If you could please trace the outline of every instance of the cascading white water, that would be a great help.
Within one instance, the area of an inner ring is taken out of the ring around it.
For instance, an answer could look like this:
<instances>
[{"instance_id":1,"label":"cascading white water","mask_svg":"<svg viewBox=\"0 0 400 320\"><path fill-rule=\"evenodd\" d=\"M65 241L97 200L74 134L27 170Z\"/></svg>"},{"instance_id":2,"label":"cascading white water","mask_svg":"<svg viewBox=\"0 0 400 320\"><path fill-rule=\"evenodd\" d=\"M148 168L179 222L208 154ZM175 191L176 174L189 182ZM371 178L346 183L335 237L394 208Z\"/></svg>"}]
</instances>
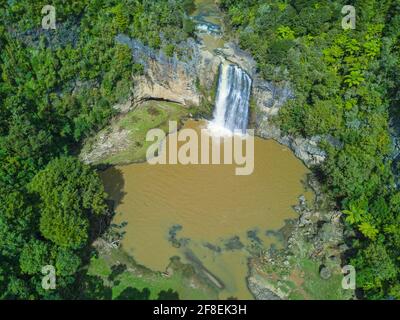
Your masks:
<instances>
[{"instance_id":1,"label":"cascading white water","mask_svg":"<svg viewBox=\"0 0 400 320\"><path fill-rule=\"evenodd\" d=\"M248 74L241 69L236 65L224 63L220 65L219 78L214 114L214 118L209 127L214 131L228 132L232 133L237 130L241 131L244 135L246 131L248 123L249 107L249 103L252 81Z\"/></svg>"}]
</instances>

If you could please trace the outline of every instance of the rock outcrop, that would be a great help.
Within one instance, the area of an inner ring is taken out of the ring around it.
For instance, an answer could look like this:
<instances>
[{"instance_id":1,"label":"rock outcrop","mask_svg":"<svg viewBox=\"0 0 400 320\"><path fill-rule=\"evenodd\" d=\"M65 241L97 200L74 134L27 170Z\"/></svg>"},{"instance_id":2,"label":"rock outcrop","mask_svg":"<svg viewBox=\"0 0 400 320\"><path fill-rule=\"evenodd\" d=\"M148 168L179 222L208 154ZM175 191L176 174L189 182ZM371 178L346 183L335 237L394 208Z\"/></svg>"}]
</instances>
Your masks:
<instances>
[{"instance_id":1,"label":"rock outcrop","mask_svg":"<svg viewBox=\"0 0 400 320\"><path fill-rule=\"evenodd\" d=\"M248 278L248 287L251 292L257 301L258 300L282 300L282 298L272 290L269 288L268 284L264 281L263 277L257 276L253 276Z\"/></svg>"},{"instance_id":2,"label":"rock outcrop","mask_svg":"<svg viewBox=\"0 0 400 320\"><path fill-rule=\"evenodd\" d=\"M144 100L155 99L166 100L179 103L188 106L192 105L197 106L201 103L202 95L199 89L200 85L208 89L211 88L221 60L217 57L206 51L201 49L200 45L195 40L191 39L182 44L179 49L186 53L179 59L176 54L172 57L167 57L162 50L154 50L142 44L141 42L123 35L119 35L116 39L119 42L128 45L132 50L134 61L140 63L144 66L144 74L135 77L133 87L133 105L138 104Z\"/></svg>"},{"instance_id":3,"label":"rock outcrop","mask_svg":"<svg viewBox=\"0 0 400 320\"><path fill-rule=\"evenodd\" d=\"M289 300L294 291L305 299L324 299L333 297L339 299L350 299L354 293L352 290L341 290L341 257L348 249L344 239L344 227L341 221L342 212L331 210L331 204L325 208L317 206L309 206L302 195L294 209L299 215L298 219L290 225L290 230L284 240L284 248L277 250L267 250L257 257L252 258L249 263L250 271L247 280L249 289L256 299L273 299L277 297ZM310 292L306 290L308 283L304 282L313 278L313 285L318 286L315 282L320 281L321 285L331 280L332 292L319 292L327 296L318 296L318 292L314 292L314 295L310 296ZM325 203L324 196L320 191L316 179L311 179L310 183L316 194L316 203ZM304 261L319 267L319 272L313 268L304 268ZM294 283L295 287L287 286L288 281Z\"/></svg>"},{"instance_id":4,"label":"rock outcrop","mask_svg":"<svg viewBox=\"0 0 400 320\"><path fill-rule=\"evenodd\" d=\"M296 137L288 135L283 135L280 129L269 121L269 117L261 114L259 114L257 120L256 134L266 139L273 139L282 144L289 147L295 154L297 158L301 159L307 167L320 164L325 161L326 157L326 153L320 149L318 145L322 138L321 136L317 136L307 139L300 137Z\"/></svg>"}]
</instances>

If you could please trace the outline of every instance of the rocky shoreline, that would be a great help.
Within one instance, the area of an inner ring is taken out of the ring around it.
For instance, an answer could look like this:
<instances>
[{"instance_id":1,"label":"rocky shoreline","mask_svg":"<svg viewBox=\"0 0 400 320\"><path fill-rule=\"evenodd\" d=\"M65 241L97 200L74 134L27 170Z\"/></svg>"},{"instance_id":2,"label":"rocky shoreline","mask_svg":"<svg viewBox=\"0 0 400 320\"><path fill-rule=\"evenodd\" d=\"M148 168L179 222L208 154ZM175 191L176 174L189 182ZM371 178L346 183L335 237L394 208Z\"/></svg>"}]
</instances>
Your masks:
<instances>
[{"instance_id":1,"label":"rocky shoreline","mask_svg":"<svg viewBox=\"0 0 400 320\"><path fill-rule=\"evenodd\" d=\"M290 231L286 235L284 248L277 250L267 250L249 260L250 273L247 279L249 289L257 300L290 299L296 293L300 292L303 299L331 299L330 293L336 299L348 299L353 298L354 292L342 289L341 284L342 275L341 270L342 256L348 248L344 241L344 226L341 220L342 213L331 209L333 206L321 191L317 181L314 176L310 176L309 183L316 195L314 203L308 204L303 196L299 197L299 204L293 207L300 216L296 221L290 221ZM313 296L302 288L309 275L304 274L306 270L301 270L303 261L315 266L314 282L320 281L322 286L330 281L336 288L326 296ZM285 284L293 281L299 288L291 288ZM285 230L281 230L282 235Z\"/></svg>"}]
</instances>

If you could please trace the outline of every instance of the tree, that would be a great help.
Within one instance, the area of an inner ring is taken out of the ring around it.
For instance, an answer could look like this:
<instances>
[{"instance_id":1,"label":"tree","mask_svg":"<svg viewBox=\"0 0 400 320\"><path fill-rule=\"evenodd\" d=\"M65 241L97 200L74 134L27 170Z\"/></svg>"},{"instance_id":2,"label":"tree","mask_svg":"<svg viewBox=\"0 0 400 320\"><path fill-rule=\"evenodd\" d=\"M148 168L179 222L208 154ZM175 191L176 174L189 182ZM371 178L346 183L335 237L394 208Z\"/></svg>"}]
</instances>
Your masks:
<instances>
[{"instance_id":1,"label":"tree","mask_svg":"<svg viewBox=\"0 0 400 320\"><path fill-rule=\"evenodd\" d=\"M167 289L169 290L163 290L159 292L157 300L179 300L179 296L178 292L175 291L171 289Z\"/></svg>"},{"instance_id":2,"label":"tree","mask_svg":"<svg viewBox=\"0 0 400 320\"><path fill-rule=\"evenodd\" d=\"M277 33L279 38L282 39L294 40L295 38L295 34L294 32L290 27L286 26L280 26L279 28L278 26Z\"/></svg>"},{"instance_id":3,"label":"tree","mask_svg":"<svg viewBox=\"0 0 400 320\"><path fill-rule=\"evenodd\" d=\"M57 273L58 274L62 276L69 276L75 274L81 264L81 259L71 250L60 248L57 253L55 265Z\"/></svg>"},{"instance_id":4,"label":"tree","mask_svg":"<svg viewBox=\"0 0 400 320\"><path fill-rule=\"evenodd\" d=\"M370 243L365 249L361 249L351 261L352 265L357 269L357 280L358 286L364 289L364 290L381 291L385 289L385 282L389 280L393 280L396 276L398 272L384 244L380 243Z\"/></svg>"},{"instance_id":5,"label":"tree","mask_svg":"<svg viewBox=\"0 0 400 320\"><path fill-rule=\"evenodd\" d=\"M361 71L357 70L353 70L355 71L351 71L350 74L346 75L345 78L344 83L348 84L349 87L356 86L360 85L365 79L364 78Z\"/></svg>"},{"instance_id":6,"label":"tree","mask_svg":"<svg viewBox=\"0 0 400 320\"><path fill-rule=\"evenodd\" d=\"M360 200L356 201L351 201L349 205L349 209L347 210L343 210L343 212L347 217L346 216L346 221L350 224L357 224L361 222L366 214L367 206L368 205L364 198Z\"/></svg>"},{"instance_id":7,"label":"tree","mask_svg":"<svg viewBox=\"0 0 400 320\"><path fill-rule=\"evenodd\" d=\"M359 229L363 235L372 240L375 240L377 235L378 235L378 231L375 226L374 227L371 223L364 221L359 225Z\"/></svg>"},{"instance_id":8,"label":"tree","mask_svg":"<svg viewBox=\"0 0 400 320\"><path fill-rule=\"evenodd\" d=\"M20 258L20 267L23 273L31 275L39 274L44 266L50 264L50 250L48 244L39 240L33 239L25 245L22 251Z\"/></svg>"},{"instance_id":9,"label":"tree","mask_svg":"<svg viewBox=\"0 0 400 320\"><path fill-rule=\"evenodd\" d=\"M67 248L80 248L87 242L89 235L89 230L90 220L105 213L106 209L105 199L106 197L102 183L98 175L87 166L81 163L78 159L71 157L64 157L53 160L49 163L46 168L41 171L34 177L29 185L30 192L34 192L39 196L40 220L40 230L44 237L52 241L59 246Z\"/></svg>"}]
</instances>

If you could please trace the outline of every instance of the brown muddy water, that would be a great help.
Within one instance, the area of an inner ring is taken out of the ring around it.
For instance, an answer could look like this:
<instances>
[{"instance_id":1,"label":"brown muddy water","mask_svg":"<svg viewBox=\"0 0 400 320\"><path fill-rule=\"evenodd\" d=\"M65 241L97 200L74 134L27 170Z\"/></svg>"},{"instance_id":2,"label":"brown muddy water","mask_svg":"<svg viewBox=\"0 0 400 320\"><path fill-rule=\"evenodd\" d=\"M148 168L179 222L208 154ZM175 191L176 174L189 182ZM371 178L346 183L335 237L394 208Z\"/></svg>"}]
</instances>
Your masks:
<instances>
[{"instance_id":1,"label":"brown muddy water","mask_svg":"<svg viewBox=\"0 0 400 320\"><path fill-rule=\"evenodd\" d=\"M240 299L253 299L246 285L248 250L254 242L265 248L277 240L267 236L267 231L275 231L284 226L284 220L297 217L291 206L297 204L299 195L304 194L309 198L311 194L305 190L304 183L308 170L293 154L289 149L273 141L255 138L254 146L255 154L254 173L248 176L235 176L236 165L151 165L144 163L111 168L102 173L102 177L106 190L115 203L117 214L113 222L119 224L127 221L122 247L140 263L154 270L165 271L172 256L178 256L185 262L191 263L213 285L221 288L220 298L236 297ZM204 123L189 120L184 128L194 128L198 130Z\"/></svg>"}]
</instances>

